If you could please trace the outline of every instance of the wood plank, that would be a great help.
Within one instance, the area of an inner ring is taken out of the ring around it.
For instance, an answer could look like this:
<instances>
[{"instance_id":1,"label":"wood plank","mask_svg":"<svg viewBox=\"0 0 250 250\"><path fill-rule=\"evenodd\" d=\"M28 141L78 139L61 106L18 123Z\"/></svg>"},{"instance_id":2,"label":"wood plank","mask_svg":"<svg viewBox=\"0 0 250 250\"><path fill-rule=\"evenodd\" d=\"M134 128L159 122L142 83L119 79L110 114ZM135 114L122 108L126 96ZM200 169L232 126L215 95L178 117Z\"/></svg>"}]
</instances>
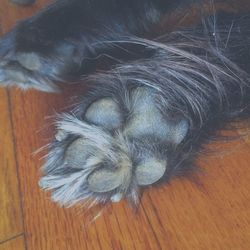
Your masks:
<instances>
[{"instance_id":1,"label":"wood plank","mask_svg":"<svg viewBox=\"0 0 250 250\"><path fill-rule=\"evenodd\" d=\"M202 157L200 164L204 172L193 174L190 178L172 180L168 185L148 190L143 195L140 206L136 212L124 202L117 204L112 204L104 208L100 207L90 210L78 207L69 209L60 208L51 202L46 194L40 191L37 184L39 177L39 167L42 163L37 155L31 153L48 142L53 132L51 128L47 128L49 121L43 118L53 114L53 110L60 110L69 99L69 95L56 95L40 93L33 91L23 93L17 90L11 90L11 101L17 150L17 154L24 208L24 220L28 249L44 250L49 249L57 250L102 249L195 249L250 249L250 173L249 169L250 149L244 142L231 143L230 154L223 153L216 157ZM4 16L6 15L5 30L9 29L10 25L17 19L26 14L10 7L5 0L0 8L4 8ZM34 9L27 9L27 16ZM94 220L100 211L101 215Z\"/></svg>"},{"instance_id":2,"label":"wood plank","mask_svg":"<svg viewBox=\"0 0 250 250\"><path fill-rule=\"evenodd\" d=\"M30 249L92 249L237 249L248 249L250 245L250 185L249 181L250 177L249 167L250 149L242 142L229 150L231 154L215 158L202 159L204 173L192 176L194 181L186 179L172 181L169 185L159 188L155 188L145 193L142 199L142 203L137 214L124 203L109 206L105 209L100 217L91 223L91 216L95 217L101 208L88 212L83 209L62 209L51 203L45 194L40 191L37 185L40 162L38 158L31 157L31 153L45 143L43 134L35 134L38 129L46 123L43 118L47 114L51 114L51 107L56 107L55 98L49 95L32 92L24 94L12 91L12 98L16 104L21 103L24 109L22 116L18 107L13 107L15 117L17 144L19 149L18 156L24 197L25 223L28 245ZM29 124L29 132L18 125L24 121ZM45 99L48 104L43 104ZM39 116L36 114L39 109Z\"/></svg>"},{"instance_id":3,"label":"wood plank","mask_svg":"<svg viewBox=\"0 0 250 250\"><path fill-rule=\"evenodd\" d=\"M0 242L4 241L5 239L10 238L18 234L23 231L22 222L22 216L20 206L18 183L16 165L16 161L14 151L12 131L9 109L7 91L3 89L0 89L0 130L0 165L1 169L0 174L0 219Z\"/></svg>"},{"instance_id":4,"label":"wood plank","mask_svg":"<svg viewBox=\"0 0 250 250\"><path fill-rule=\"evenodd\" d=\"M0 250L25 250L25 241L23 236L20 236L16 238L8 241L1 244L0 245Z\"/></svg>"}]
</instances>

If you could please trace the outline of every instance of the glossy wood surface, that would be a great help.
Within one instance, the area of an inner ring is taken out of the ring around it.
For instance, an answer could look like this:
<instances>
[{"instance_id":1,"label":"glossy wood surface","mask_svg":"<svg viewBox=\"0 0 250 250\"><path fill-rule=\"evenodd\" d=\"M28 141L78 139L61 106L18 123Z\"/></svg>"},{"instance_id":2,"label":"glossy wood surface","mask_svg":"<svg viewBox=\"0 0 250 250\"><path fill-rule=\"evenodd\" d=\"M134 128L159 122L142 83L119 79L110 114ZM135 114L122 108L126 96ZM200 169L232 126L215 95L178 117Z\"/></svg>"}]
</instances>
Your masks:
<instances>
[{"instance_id":1,"label":"glossy wood surface","mask_svg":"<svg viewBox=\"0 0 250 250\"><path fill-rule=\"evenodd\" d=\"M202 156L199 161L200 170L187 178L176 179L161 187L152 188L143 193L141 204L137 210L130 207L127 203L111 204L105 207L98 206L90 210L82 207L77 207L68 209L59 207L50 201L49 196L38 188L39 168L42 163L41 154L33 154L37 149L49 142L53 132L49 119L55 112L64 108L69 99L69 94L47 94L34 91L28 91L24 93L15 89L9 90L0 90L0 162L1 166L0 177L0 244L0 250L63 250L134 249L139 250L150 249L179 250L186 249L199 250L222 249L245 250L250 249L250 146L243 139L236 142L232 142L223 149L224 145L220 144L221 152L212 156ZM0 19L2 32L9 30L18 19L32 14L47 1L40 0L33 7L25 8L18 8L10 4L5 0L0 0Z\"/></svg>"}]
</instances>

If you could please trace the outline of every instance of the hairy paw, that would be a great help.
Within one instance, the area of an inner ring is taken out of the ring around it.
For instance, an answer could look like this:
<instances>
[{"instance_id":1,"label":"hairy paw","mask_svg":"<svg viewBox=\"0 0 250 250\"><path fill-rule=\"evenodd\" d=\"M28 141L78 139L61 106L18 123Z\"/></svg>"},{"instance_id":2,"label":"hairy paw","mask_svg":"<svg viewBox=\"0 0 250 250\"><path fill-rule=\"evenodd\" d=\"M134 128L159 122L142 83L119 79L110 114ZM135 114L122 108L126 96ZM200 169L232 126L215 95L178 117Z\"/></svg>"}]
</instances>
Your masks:
<instances>
[{"instance_id":1,"label":"hairy paw","mask_svg":"<svg viewBox=\"0 0 250 250\"><path fill-rule=\"evenodd\" d=\"M41 42L40 34L31 28L33 27L26 24L29 21L24 21L0 39L0 84L4 86L10 86L14 85L19 87L22 89L34 88L46 92L53 92L58 88L54 82L67 80L72 72L76 71L80 66L80 53L75 45L69 41L65 41L50 43L44 37L44 41Z\"/></svg>"},{"instance_id":2,"label":"hairy paw","mask_svg":"<svg viewBox=\"0 0 250 250\"><path fill-rule=\"evenodd\" d=\"M171 172L171 157L175 150L185 137L188 131L188 122L182 116L175 114L166 114L158 104L159 94L150 87L136 87L123 90L121 95L108 90L103 92L97 89L99 96L95 93L91 96L84 99L75 115L64 114L57 123L58 132L51 147L43 170L44 174L39 185L44 189L51 190L53 200L67 206L72 205L79 201L92 200L103 202L110 200L116 202L124 197L135 203L138 201L140 187L145 187L158 182Z\"/></svg>"}]
</instances>

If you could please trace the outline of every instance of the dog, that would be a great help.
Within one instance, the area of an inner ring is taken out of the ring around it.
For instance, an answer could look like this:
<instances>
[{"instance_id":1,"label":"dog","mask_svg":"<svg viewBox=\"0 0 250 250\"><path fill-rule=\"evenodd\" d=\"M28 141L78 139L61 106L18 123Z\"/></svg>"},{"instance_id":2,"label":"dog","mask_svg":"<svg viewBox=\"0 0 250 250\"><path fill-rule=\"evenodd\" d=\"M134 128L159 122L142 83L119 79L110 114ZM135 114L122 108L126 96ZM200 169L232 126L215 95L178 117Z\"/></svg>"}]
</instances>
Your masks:
<instances>
[{"instance_id":1,"label":"dog","mask_svg":"<svg viewBox=\"0 0 250 250\"><path fill-rule=\"evenodd\" d=\"M39 182L42 189L51 190L53 200L64 206L69 206L89 200L102 203L109 201L117 202L124 198L136 205L139 201L140 189L169 180L173 176L182 174L192 168L194 160L201 151L204 145L213 138L218 130L235 121L248 121L250 114L250 15L229 14L222 12L204 17L200 23L188 28L181 28L171 32L154 36L152 31L165 15L192 4L191 0L168 1L164 0L92 0L60 0L51 4L32 17L20 22L0 40L0 81L3 86L16 85L22 89L34 88L38 90L49 92L57 91L59 87L57 83L65 84L69 81L81 80L81 76L88 74L88 82L91 87L83 96L79 95L79 100L72 111L60 115L55 122L58 131L48 149L48 153L43 168L44 175ZM95 72L95 67L88 67L104 56L105 62L111 65L109 69ZM194 1L199 5L203 1ZM28 1L17 1L24 4Z\"/></svg>"}]
</instances>

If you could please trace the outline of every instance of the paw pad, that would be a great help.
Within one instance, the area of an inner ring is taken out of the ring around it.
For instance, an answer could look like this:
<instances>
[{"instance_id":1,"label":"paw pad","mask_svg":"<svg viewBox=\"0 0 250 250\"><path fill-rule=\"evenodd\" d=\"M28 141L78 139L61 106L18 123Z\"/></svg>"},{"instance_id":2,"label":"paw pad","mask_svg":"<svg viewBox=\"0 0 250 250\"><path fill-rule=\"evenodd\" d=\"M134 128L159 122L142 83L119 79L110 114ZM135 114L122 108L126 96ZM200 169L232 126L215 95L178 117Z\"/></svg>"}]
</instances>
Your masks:
<instances>
[{"instance_id":1,"label":"paw pad","mask_svg":"<svg viewBox=\"0 0 250 250\"><path fill-rule=\"evenodd\" d=\"M18 53L16 57L17 61L25 68L29 70L37 71L41 68L42 64L40 59L38 55L36 53L32 52L30 53Z\"/></svg>"},{"instance_id":2,"label":"paw pad","mask_svg":"<svg viewBox=\"0 0 250 250\"><path fill-rule=\"evenodd\" d=\"M85 120L89 122L103 127L107 129L115 129L120 127L122 122L122 115L119 107L117 103L116 103L110 98L104 98L102 99L97 101L91 104L89 108L87 110L85 114Z\"/></svg>"},{"instance_id":3,"label":"paw pad","mask_svg":"<svg viewBox=\"0 0 250 250\"><path fill-rule=\"evenodd\" d=\"M57 201L65 205L72 205L77 201L91 198L101 202L108 200L116 202L125 197L131 199L135 202L138 198L138 187L143 186L148 186L161 180L168 170L170 147L176 147L185 137L188 130L188 122L179 116L164 116L157 100L157 93L149 87L139 87L129 90L123 100L117 99L113 96L100 98L89 103L79 116L64 115L58 123L58 131L55 143L52 147L44 168L45 174L40 183L43 188L52 190L52 197Z\"/></svg>"},{"instance_id":4,"label":"paw pad","mask_svg":"<svg viewBox=\"0 0 250 250\"><path fill-rule=\"evenodd\" d=\"M142 186L149 185L150 185L156 182L161 179L164 175L166 170L167 164L167 162L163 160L160 160L153 158L149 159L145 159L139 166L138 165L135 171L135 174L138 184Z\"/></svg>"}]
</instances>

